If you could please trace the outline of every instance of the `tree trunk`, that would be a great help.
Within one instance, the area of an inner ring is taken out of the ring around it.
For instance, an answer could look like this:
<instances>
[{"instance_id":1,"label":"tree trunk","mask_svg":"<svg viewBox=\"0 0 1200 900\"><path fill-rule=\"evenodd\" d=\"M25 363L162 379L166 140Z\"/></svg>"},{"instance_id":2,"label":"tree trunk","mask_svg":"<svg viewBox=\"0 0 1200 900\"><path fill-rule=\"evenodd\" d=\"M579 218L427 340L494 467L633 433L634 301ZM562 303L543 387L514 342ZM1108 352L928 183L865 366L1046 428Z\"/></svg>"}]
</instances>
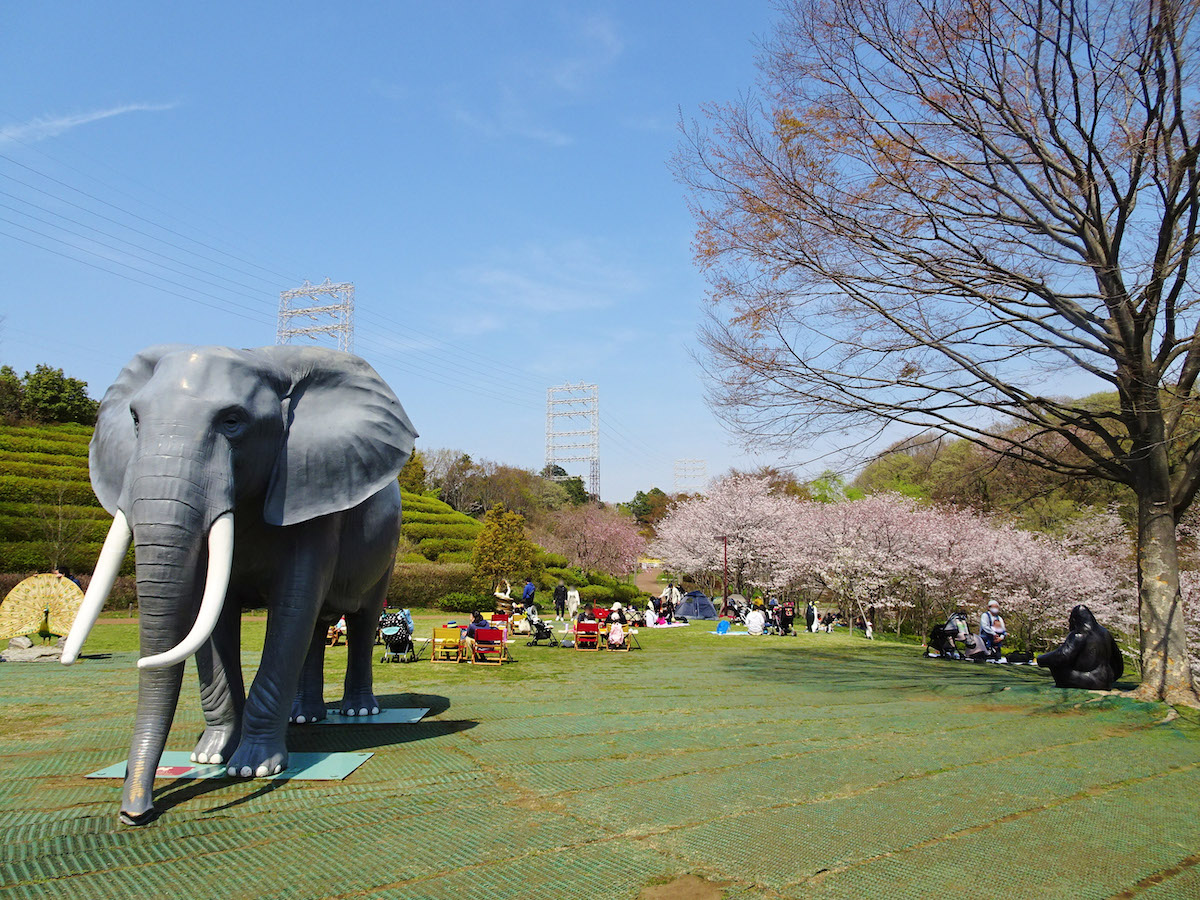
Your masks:
<instances>
[{"instance_id":1,"label":"tree trunk","mask_svg":"<svg viewBox=\"0 0 1200 900\"><path fill-rule=\"evenodd\" d=\"M1138 525L1137 561L1138 565L1140 651L1143 682L1133 695L1141 699L1200 706L1190 670L1182 599L1179 580L1179 565L1169 466L1165 442L1156 441L1145 450L1142 465L1137 467Z\"/></svg>"}]
</instances>

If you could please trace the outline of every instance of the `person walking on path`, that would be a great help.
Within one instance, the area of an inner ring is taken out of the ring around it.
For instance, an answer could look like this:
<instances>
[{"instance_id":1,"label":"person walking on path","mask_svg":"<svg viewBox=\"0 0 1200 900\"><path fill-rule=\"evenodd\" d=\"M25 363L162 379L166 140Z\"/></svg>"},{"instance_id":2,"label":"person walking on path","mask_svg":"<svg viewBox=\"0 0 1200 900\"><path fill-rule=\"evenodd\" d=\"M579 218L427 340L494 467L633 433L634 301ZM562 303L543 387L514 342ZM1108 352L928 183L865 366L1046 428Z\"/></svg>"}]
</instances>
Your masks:
<instances>
[{"instance_id":1,"label":"person walking on path","mask_svg":"<svg viewBox=\"0 0 1200 900\"><path fill-rule=\"evenodd\" d=\"M553 599L555 611L555 621L562 621L566 615L567 593L567 589L563 581L559 580L553 591Z\"/></svg>"}]
</instances>

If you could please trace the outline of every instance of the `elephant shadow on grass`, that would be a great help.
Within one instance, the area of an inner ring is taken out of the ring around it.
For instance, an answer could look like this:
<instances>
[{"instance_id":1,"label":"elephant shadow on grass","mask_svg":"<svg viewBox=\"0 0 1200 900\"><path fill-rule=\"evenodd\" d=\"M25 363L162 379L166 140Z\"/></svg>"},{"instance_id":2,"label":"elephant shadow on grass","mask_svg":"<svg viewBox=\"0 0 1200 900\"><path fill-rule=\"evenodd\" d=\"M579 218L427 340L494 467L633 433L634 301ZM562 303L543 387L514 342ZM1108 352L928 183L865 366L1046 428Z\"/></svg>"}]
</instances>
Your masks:
<instances>
[{"instance_id":1,"label":"elephant shadow on grass","mask_svg":"<svg viewBox=\"0 0 1200 900\"><path fill-rule=\"evenodd\" d=\"M471 720L442 720L434 718L450 709L449 699L438 695L404 693L378 695L382 708L428 708L430 712L418 723L382 725L351 721L334 726L326 725L290 726L288 734L289 752L354 752L377 749L445 737L474 728L478 723ZM205 795L243 787L248 783L243 779L178 779L155 791L155 804L159 815L176 806ZM264 781L256 790L207 811L217 813L245 804L285 786L291 779L285 776Z\"/></svg>"}]
</instances>

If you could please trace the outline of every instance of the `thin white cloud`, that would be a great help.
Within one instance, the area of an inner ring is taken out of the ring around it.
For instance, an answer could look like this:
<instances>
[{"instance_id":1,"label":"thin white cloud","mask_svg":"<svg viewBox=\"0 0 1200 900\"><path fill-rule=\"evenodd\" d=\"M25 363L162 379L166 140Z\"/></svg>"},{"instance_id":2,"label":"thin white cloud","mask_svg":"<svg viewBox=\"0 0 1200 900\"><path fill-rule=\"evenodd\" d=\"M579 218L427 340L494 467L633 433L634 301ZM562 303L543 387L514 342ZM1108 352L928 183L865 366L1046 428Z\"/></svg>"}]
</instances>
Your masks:
<instances>
[{"instance_id":1,"label":"thin white cloud","mask_svg":"<svg viewBox=\"0 0 1200 900\"><path fill-rule=\"evenodd\" d=\"M574 138L546 122L562 109L579 103L621 56L624 46L615 23L603 15L568 21L561 39L553 43L556 48L567 48L567 52L554 55L540 53L503 60L495 80L496 95L489 100L474 98L466 102L456 99L449 102L449 115L455 122L490 139L516 138L559 147L570 145Z\"/></svg>"},{"instance_id":2,"label":"thin white cloud","mask_svg":"<svg viewBox=\"0 0 1200 900\"><path fill-rule=\"evenodd\" d=\"M41 116L24 123L0 127L0 144L16 142L26 143L39 141L58 136L77 127L132 112L154 112L167 111L175 108L177 104L159 104L135 103L77 114L60 116Z\"/></svg>"},{"instance_id":3,"label":"thin white cloud","mask_svg":"<svg viewBox=\"0 0 1200 900\"><path fill-rule=\"evenodd\" d=\"M623 299L642 290L642 282L634 273L615 262L603 249L587 241L578 240L549 245L530 244L515 250L504 252L460 272L461 296L470 297L483 316L499 310L524 311L542 314L604 309L618 305Z\"/></svg>"}]
</instances>

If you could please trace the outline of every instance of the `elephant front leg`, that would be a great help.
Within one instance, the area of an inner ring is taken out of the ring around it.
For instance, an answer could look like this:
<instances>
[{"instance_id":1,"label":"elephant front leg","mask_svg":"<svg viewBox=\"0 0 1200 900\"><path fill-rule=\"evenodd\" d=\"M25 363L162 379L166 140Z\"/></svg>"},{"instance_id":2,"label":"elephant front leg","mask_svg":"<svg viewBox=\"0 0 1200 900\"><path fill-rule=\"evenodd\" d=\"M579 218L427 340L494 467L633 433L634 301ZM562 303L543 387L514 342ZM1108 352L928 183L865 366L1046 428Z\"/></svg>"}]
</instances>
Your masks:
<instances>
[{"instance_id":1,"label":"elephant front leg","mask_svg":"<svg viewBox=\"0 0 1200 900\"><path fill-rule=\"evenodd\" d=\"M245 702L245 696L240 657L240 635L241 619L240 606L231 599L226 603L211 639L195 654L200 684L201 700L206 726L191 755L192 761L203 764L220 764L229 759L240 741L242 716Z\"/></svg>"},{"instance_id":2,"label":"elephant front leg","mask_svg":"<svg viewBox=\"0 0 1200 900\"><path fill-rule=\"evenodd\" d=\"M243 716L241 741L229 763L229 775L244 777L264 777L279 773L287 766L286 733L291 705L298 688L302 664L313 637L320 604L328 590L332 572L333 556L328 547L333 543L327 535L297 535L292 547L294 562L292 570L280 574L269 605L266 635L260 667L249 691Z\"/></svg>"}]
</instances>

